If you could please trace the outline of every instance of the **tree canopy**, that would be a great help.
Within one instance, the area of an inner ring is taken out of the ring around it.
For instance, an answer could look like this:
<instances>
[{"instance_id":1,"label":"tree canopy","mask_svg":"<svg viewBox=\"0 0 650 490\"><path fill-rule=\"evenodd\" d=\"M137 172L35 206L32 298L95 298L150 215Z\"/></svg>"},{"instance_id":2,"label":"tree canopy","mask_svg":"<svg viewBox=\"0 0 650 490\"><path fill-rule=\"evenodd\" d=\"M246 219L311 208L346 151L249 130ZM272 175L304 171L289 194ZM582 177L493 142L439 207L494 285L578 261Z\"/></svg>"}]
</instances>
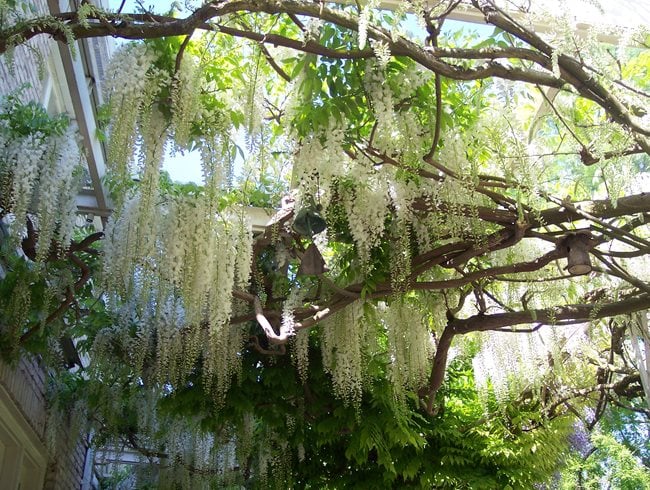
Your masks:
<instances>
[{"instance_id":1,"label":"tree canopy","mask_svg":"<svg viewBox=\"0 0 650 490\"><path fill-rule=\"evenodd\" d=\"M638 425L649 421L650 193L650 33L643 29L597 26L581 31L562 9L528 12L527 3L506 9L493 0L421 2L343 4L294 0L223 0L161 12L106 12L84 1L77 11L33 17L23 2L0 2L0 53L11 53L37 35L67 43L103 35L132 41L120 44L106 73L107 103L101 110L113 212L101 233L79 224L73 203L83 159L69 121L15 95L5 98L0 115L0 210L3 216L0 342L5 359L38 352L53 369L51 421L74 415L80 427L94 431L95 443L131 446L151 462L138 477L161 486L197 488L199 484L253 488L530 488L535 484L569 488L612 480L622 489L648 486L650 451ZM175 184L161 168L166 152L200 154L202 184ZM250 219L252 207L269 209L269 224L254 232ZM460 13L482 19L478 28L451 21ZM61 361L82 367L68 372Z\"/></svg>"}]
</instances>

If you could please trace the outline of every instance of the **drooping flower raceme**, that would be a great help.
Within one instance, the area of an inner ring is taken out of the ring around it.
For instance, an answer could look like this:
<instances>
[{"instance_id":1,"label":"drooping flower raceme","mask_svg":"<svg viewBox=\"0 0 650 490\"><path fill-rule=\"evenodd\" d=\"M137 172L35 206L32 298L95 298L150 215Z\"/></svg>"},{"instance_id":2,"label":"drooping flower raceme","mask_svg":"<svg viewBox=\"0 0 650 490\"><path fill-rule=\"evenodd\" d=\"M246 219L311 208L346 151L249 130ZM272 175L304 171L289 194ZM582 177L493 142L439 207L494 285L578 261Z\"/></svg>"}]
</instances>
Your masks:
<instances>
[{"instance_id":1,"label":"drooping flower raceme","mask_svg":"<svg viewBox=\"0 0 650 490\"><path fill-rule=\"evenodd\" d=\"M323 364L325 368L332 376L333 392L346 403L356 407L360 405L363 386L363 349L362 345L363 337L363 323L361 319L363 312L361 302L356 302L331 317L323 323L321 332Z\"/></svg>"},{"instance_id":2,"label":"drooping flower raceme","mask_svg":"<svg viewBox=\"0 0 650 490\"><path fill-rule=\"evenodd\" d=\"M554 372L556 377L570 377L575 379L581 375L578 369L572 369L572 360L578 359L582 352L589 347L589 341L583 332L577 331L567 335L552 330L537 332L533 334L514 334L510 332L481 334L481 348L473 360L474 377L480 395L485 398L489 390L492 389L498 401L504 402L514 393L519 393L526 388L537 388L550 372Z\"/></svg>"},{"instance_id":3,"label":"drooping flower raceme","mask_svg":"<svg viewBox=\"0 0 650 490\"><path fill-rule=\"evenodd\" d=\"M48 148L47 163L42 166L39 177L36 210L39 222L38 258L45 258L50 251L50 243L53 239L63 250L69 245L75 224L76 210L76 197L79 181L78 177L83 159L76 136L76 128L71 126L64 134L52 140Z\"/></svg>"},{"instance_id":4,"label":"drooping flower raceme","mask_svg":"<svg viewBox=\"0 0 650 490\"><path fill-rule=\"evenodd\" d=\"M199 359L203 360L207 387L223 395L241 358L237 356L244 340L242 326L231 326L229 322L233 309L232 293L235 288L247 289L251 269L252 235L250 223L242 217L241 209L227 209L217 214L213 209L213 204L205 194L200 197L168 197L165 203L154 207L154 212L147 213L149 221L141 224L142 197L137 193L127 200L121 212L112 217L106 230L104 283L107 291L115 298L114 305L119 310L126 309L142 318L149 332L141 332L141 338L156 338L156 378L160 381L182 382L191 373ZM123 329L132 321L127 319ZM147 349L146 341L140 348Z\"/></svg>"},{"instance_id":5,"label":"drooping flower raceme","mask_svg":"<svg viewBox=\"0 0 650 490\"><path fill-rule=\"evenodd\" d=\"M152 64L155 58L154 54L143 44L132 43L121 46L112 57L106 72L105 86L111 109L111 121L107 163L118 181L128 179L131 172L130 166L133 162L138 134L137 126L142 106L150 93L152 84L158 84L163 83L161 73L152 73Z\"/></svg>"},{"instance_id":6,"label":"drooping flower raceme","mask_svg":"<svg viewBox=\"0 0 650 490\"><path fill-rule=\"evenodd\" d=\"M406 302L395 302L388 305L380 305L382 319L386 327L390 358L390 377L396 390L416 389L424 384L430 370L430 363L433 350L433 344L431 335L427 327L420 309Z\"/></svg>"},{"instance_id":7,"label":"drooping flower raceme","mask_svg":"<svg viewBox=\"0 0 650 490\"><path fill-rule=\"evenodd\" d=\"M15 217L13 224L15 240L21 236L25 228L25 219L28 213L38 231L37 260L45 259L50 252L52 240L61 251L67 248L71 239L76 216L75 200L78 186L78 178L83 160L76 137L76 128L71 126L59 134L55 132L49 134L37 131L24 135L16 132L6 120L0 120L0 192L9 199L5 204Z\"/></svg>"},{"instance_id":8,"label":"drooping flower raceme","mask_svg":"<svg viewBox=\"0 0 650 490\"><path fill-rule=\"evenodd\" d=\"M189 147L193 121L197 120L201 110L199 97L200 93L201 72L194 59L188 55L184 55L181 61L180 68L174 75L171 88L172 108L172 126L174 134L174 144L181 149L186 149Z\"/></svg>"}]
</instances>

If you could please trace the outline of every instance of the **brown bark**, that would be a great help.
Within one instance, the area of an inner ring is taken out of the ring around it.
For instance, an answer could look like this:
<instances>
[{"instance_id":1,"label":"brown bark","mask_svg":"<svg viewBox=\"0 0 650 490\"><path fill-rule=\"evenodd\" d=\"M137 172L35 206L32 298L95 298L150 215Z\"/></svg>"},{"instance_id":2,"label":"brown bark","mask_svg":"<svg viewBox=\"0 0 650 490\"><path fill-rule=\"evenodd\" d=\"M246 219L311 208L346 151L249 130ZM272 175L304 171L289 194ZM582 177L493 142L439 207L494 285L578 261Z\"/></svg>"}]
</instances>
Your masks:
<instances>
[{"instance_id":1,"label":"brown bark","mask_svg":"<svg viewBox=\"0 0 650 490\"><path fill-rule=\"evenodd\" d=\"M538 323L551 325L556 324L566 325L568 324L586 322L597 319L630 313L650 308L650 295L644 294L639 296L615 302L601 304L597 303L589 304L577 304L561 306L550 309L527 310L486 315L476 315L463 319L456 319L451 324L457 333L462 334L478 331L486 331L523 324Z\"/></svg>"},{"instance_id":2,"label":"brown bark","mask_svg":"<svg viewBox=\"0 0 650 490\"><path fill-rule=\"evenodd\" d=\"M433 413L436 394L442 385L444 380L449 350L456 335L500 329L517 325L534 323L552 325L567 325L634 312L650 308L650 295L647 294L621 301L603 304L579 304L556 307L552 312L548 309L542 310L527 310L486 315L479 314L463 319L451 319L445 328L438 343L437 348L427 389L420 393L426 397L426 407L429 414Z\"/></svg>"},{"instance_id":3,"label":"brown bark","mask_svg":"<svg viewBox=\"0 0 650 490\"><path fill-rule=\"evenodd\" d=\"M188 35L196 29L215 30L215 25L207 22L234 13L258 12L306 16L325 20L351 30L358 30L357 20L342 12L329 9L320 4L311 2L266 0L260 1L245 0L228 2L213 2L205 5L186 18L179 19L158 15L142 14L120 15L106 13L89 19L87 24L80 24L75 12L54 15L57 23L43 17L5 29L0 38L0 53L4 52L14 44L19 44L39 35L48 35L61 42L66 42L64 23L76 39L110 36L126 39L141 39ZM518 80L541 85L560 88L564 85L564 81L542 71L502 65L492 61L474 68L465 68L441 61L432 51L404 38L393 40L389 32L375 25L368 28L368 37L386 42L394 55L408 56L425 67L443 76L457 80L475 80L496 77L512 80ZM359 58L372 56L371 50L336 51L328 49L315 43L304 43L300 40L291 39L271 33L261 34L224 26L216 26L222 33L331 57Z\"/></svg>"},{"instance_id":4,"label":"brown bark","mask_svg":"<svg viewBox=\"0 0 650 490\"><path fill-rule=\"evenodd\" d=\"M427 413L432 414L433 412L436 395L444 380L449 350L452 344L453 339L456 334L455 328L450 323L445 328L438 342L429 382L427 394L427 403L426 407Z\"/></svg>"}]
</instances>

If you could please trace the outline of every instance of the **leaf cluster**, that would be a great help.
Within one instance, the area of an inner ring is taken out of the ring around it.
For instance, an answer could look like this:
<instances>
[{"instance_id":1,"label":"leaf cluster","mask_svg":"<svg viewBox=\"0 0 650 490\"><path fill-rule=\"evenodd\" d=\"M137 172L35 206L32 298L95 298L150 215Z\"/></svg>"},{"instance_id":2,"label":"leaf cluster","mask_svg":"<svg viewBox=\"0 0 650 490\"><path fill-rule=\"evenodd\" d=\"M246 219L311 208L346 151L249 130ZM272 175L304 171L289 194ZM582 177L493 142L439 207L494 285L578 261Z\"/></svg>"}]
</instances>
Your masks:
<instances>
[{"instance_id":1,"label":"leaf cluster","mask_svg":"<svg viewBox=\"0 0 650 490\"><path fill-rule=\"evenodd\" d=\"M4 97L0 106L0 121L4 121L8 128L14 135L22 137L30 135L39 134L44 137L53 136L62 136L70 123L68 116L64 114L50 115L42 105L34 101L22 102L21 89Z\"/></svg>"}]
</instances>

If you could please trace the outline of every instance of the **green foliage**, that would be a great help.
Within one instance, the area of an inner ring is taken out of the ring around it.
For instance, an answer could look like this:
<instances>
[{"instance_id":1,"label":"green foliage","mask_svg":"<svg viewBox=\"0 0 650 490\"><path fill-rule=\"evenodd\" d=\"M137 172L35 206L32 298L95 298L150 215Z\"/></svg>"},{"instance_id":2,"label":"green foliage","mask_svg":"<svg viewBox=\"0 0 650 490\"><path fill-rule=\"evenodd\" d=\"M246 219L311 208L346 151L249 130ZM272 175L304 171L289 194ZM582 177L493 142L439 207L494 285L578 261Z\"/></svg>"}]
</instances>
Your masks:
<instances>
[{"instance_id":1,"label":"green foliage","mask_svg":"<svg viewBox=\"0 0 650 490\"><path fill-rule=\"evenodd\" d=\"M647 405L646 401L641 398L630 400L630 408L618 407L609 407L605 415L599 423L600 430L605 434L611 435L621 444L630 450L642 463L646 468L650 468L650 440L647 436L647 427L645 427L643 416L638 410L644 410Z\"/></svg>"},{"instance_id":2,"label":"green foliage","mask_svg":"<svg viewBox=\"0 0 650 490\"><path fill-rule=\"evenodd\" d=\"M113 490L117 488L120 488L120 484L126 483L131 475L131 473L128 468L116 468L111 474L110 476L101 476L98 478L99 482L99 490Z\"/></svg>"},{"instance_id":3,"label":"green foliage","mask_svg":"<svg viewBox=\"0 0 650 490\"><path fill-rule=\"evenodd\" d=\"M6 274L0 282L0 323L3 327L0 333L0 354L5 361L14 361L26 351L43 356L49 362L59 363L60 359L58 353L50 351L52 340L64 335L83 336L89 333L74 311L67 311L54 319L46 320L59 304L59 298L63 296L65 291L74 284L78 271L75 265L63 259L50 261L46 264L36 264L12 251L5 251L4 259L6 267ZM78 307L84 309L93 306L88 312L95 311L97 302L93 295L92 282L86 284L78 290ZM97 256L83 254L90 271L96 272L98 268ZM20 337L33 329L37 330L35 334L30 334L24 341ZM100 321L100 317L91 317L95 321Z\"/></svg>"},{"instance_id":4,"label":"green foliage","mask_svg":"<svg viewBox=\"0 0 650 490\"><path fill-rule=\"evenodd\" d=\"M632 450L619 442L610 434L595 432L590 437L592 448L585 457L580 454L573 454L562 474L562 478L559 489L599 489L605 487L623 490L637 490L650 488L650 469L642 464Z\"/></svg>"},{"instance_id":5,"label":"green foliage","mask_svg":"<svg viewBox=\"0 0 650 490\"><path fill-rule=\"evenodd\" d=\"M60 215L60 208L65 207L67 195L53 195L53 203L48 203L45 197L51 189L43 190L38 186L44 185L66 192L74 192L81 171L73 153L65 153L67 159L62 159L59 153L64 143L62 139L69 125L69 118L64 114L50 115L41 104L33 101L23 102L22 91L24 87L3 98L0 104L0 151L0 218L4 219L0 233L0 263L2 267L0 286L0 352L4 360L13 361L22 353L19 346L50 359L50 340L59 336L64 328L63 315L50 316L67 289L74 283L75 266L60 257L61 247L68 244L54 243L60 236L59 231L74 215ZM16 145L26 141L31 142L21 150L39 155L35 161L20 160L24 155L15 154ZM21 211L30 215L15 216L17 203L22 200ZM34 173L26 176L22 168L32 164ZM40 247L37 241L39 235L48 246ZM53 323L47 332L44 327L47 322ZM61 168L61 162L68 167L65 171ZM40 229L34 229L34 223L40 224ZM43 184L48 178L56 180ZM57 169L53 175L49 167ZM22 186L18 188L17 179ZM22 189L22 195L17 190Z\"/></svg>"},{"instance_id":6,"label":"green foliage","mask_svg":"<svg viewBox=\"0 0 650 490\"><path fill-rule=\"evenodd\" d=\"M14 21L21 18L34 16L37 12L34 2L21 0L2 0L0 3L0 29L10 25L10 21Z\"/></svg>"},{"instance_id":7,"label":"green foliage","mask_svg":"<svg viewBox=\"0 0 650 490\"><path fill-rule=\"evenodd\" d=\"M631 407L609 406L604 415L588 433L582 424L575 424L574 433L570 438L572 450L568 455L566 465L562 470L558 488L565 489L583 488L588 489L598 489L604 487L629 490L650 488L650 443L647 436L647 429L642 412L646 405L645 400L637 399L631 401Z\"/></svg>"},{"instance_id":8,"label":"green foliage","mask_svg":"<svg viewBox=\"0 0 650 490\"><path fill-rule=\"evenodd\" d=\"M33 134L39 134L43 137L63 135L69 124L69 119L65 114L61 114L53 116L49 114L42 105L34 101L23 102L20 90L3 98L0 107L0 121L4 121L10 131L17 136L25 136Z\"/></svg>"},{"instance_id":9,"label":"green foliage","mask_svg":"<svg viewBox=\"0 0 650 490\"><path fill-rule=\"evenodd\" d=\"M47 320L75 284L80 267L53 255L40 264L18 256L14 242L0 253L5 274L0 283L0 354L14 360L24 350L42 355L53 368L50 402L62 413L87 411L97 444L125 444L160 460L160 484L175 487L317 488L530 489L561 473L563 488L597 488L605 480L621 489L648 487L648 443L634 427L642 408L608 411L587 455L568 450L576 414L593 404L594 365L609 367L620 352L596 322L583 332L590 348L570 350L561 329L583 320L595 293L635 299L647 293L646 279L625 275L625 259L644 264L648 233L633 223L642 216L634 205L626 216L580 222L567 209L573 200L623 196L635 173L649 169L647 155L623 156L646 140L612 115L619 103L598 101L605 88L577 95L598 82L624 93L626 85L612 83L611 67L636 88L626 93L633 102L650 84L647 51L637 50L619 64L591 69L589 77L548 101L537 84L510 83L520 72L553 78L562 43L553 48L554 57L498 28L489 34L444 31L437 47L395 42L404 17L356 5L321 6L328 16L307 26L305 16L243 12L222 18L212 32L144 40L138 61L154 59L114 91L136 87L100 110L101 139L109 139L122 166L107 177L122 229L135 232L79 256L94 278L74 290L74 302L60 315ZM297 277L298 265L310 240L298 237L289 220L268 228L256 242L230 218L248 206L276 209L292 188L299 205L323 203L328 239L314 238L329 266L325 277ZM524 368L511 358L472 365L487 349L477 335L503 335L522 318L538 319L537 307L553 312L542 345L514 393L477 392L488 370L507 370L511 380ZM397 334L408 352L409 321L422 321L427 371L404 390L385 308L400 304L414 313ZM69 121L13 94L0 115L0 124L15 136L61 136ZM602 268L584 281L569 277L557 260L535 270L538 260L552 250L563 260L562 235L589 226ZM180 152L197 150L203 156L204 183L178 184L160 169L164 142ZM251 318L267 315L272 328L294 332L322 314L326 321L306 335L308 349L274 344ZM92 360L80 373L61 371L55 343L62 334L77 338L77 349ZM324 335L330 321L352 340L332 346ZM395 32L369 38L360 16ZM82 27L100 13L85 3L77 14ZM542 222L542 213L562 203L561 218L550 224ZM504 74L502 79L470 80L485 67ZM455 336L452 350L446 352L439 336L445 325ZM485 55L512 48L528 48L523 58ZM341 320L352 301L361 313L350 325ZM294 41L291 51L265 41L277 35ZM442 64L460 80L435 75L428 67ZM361 388L351 396L339 386L341 378ZM25 4L0 0L0 15ZM627 111L643 118L642 109L623 96ZM233 288L229 273L241 267L246 272ZM389 38L399 56L378 53ZM555 399L583 390L583 400ZM442 386L434 386L440 367L447 370ZM309 370L299 375L295 366L309 360ZM247 236L221 241L217 233ZM249 33L252 43L227 33ZM560 317L567 304L577 313ZM117 485L122 473L102 485ZM132 209L118 208L131 197ZM70 26L59 31L70 38Z\"/></svg>"},{"instance_id":10,"label":"green foliage","mask_svg":"<svg viewBox=\"0 0 650 490\"><path fill-rule=\"evenodd\" d=\"M330 383L321 364L318 346L311 342L309 378L305 385L300 382L287 356L271 359L248 349L243 354L243 371L225 398L225 405L219 405L206 393L200 370L182 387L167 387L159 405L159 416L167 420L170 428L183 421L194 420L205 432L238 438L250 430L250 416L254 421L250 448L240 455L240 462L252 476L246 486L250 488L472 488L531 488L533 483L547 481L557 469L566 444L567 426L565 421L540 421L534 406L512 404L500 418L485 413L474 388L469 359L459 359L451 366L447 388L444 393L444 409L434 418L423 417L415 409L417 398L409 396L406 405L396 405L391 385L384 377L385 361L374 357L369 368L371 379L358 411L333 397ZM153 387L147 380L126 385L109 376L100 384L71 376L57 392L61 401L68 404L82 396L93 414L118 433L130 433L136 424L132 411ZM252 466L258 454L270 450L282 451L291 461L292 472L263 475ZM269 434L280 436L286 447L267 447ZM110 440L110 433L98 432L98 440ZM115 362L115 375L123 369Z\"/></svg>"}]
</instances>

